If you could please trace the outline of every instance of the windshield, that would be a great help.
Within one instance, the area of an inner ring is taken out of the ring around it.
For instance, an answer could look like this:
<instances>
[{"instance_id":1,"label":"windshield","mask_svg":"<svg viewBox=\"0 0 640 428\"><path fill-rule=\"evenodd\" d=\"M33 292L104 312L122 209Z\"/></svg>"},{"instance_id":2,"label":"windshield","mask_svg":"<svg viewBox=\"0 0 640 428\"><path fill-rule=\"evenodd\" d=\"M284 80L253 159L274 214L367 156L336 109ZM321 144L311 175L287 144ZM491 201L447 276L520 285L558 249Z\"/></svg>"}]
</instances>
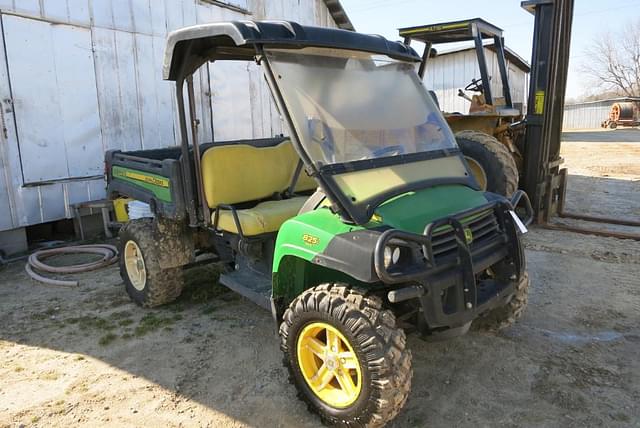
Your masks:
<instances>
[{"instance_id":1,"label":"windshield","mask_svg":"<svg viewBox=\"0 0 640 428\"><path fill-rule=\"evenodd\" d=\"M319 169L325 165L456 148L455 139L435 103L422 86L415 72L414 64L395 60L383 55L354 51L339 50L324 48L307 48L298 50L267 50L266 53L304 149Z\"/></svg>"}]
</instances>

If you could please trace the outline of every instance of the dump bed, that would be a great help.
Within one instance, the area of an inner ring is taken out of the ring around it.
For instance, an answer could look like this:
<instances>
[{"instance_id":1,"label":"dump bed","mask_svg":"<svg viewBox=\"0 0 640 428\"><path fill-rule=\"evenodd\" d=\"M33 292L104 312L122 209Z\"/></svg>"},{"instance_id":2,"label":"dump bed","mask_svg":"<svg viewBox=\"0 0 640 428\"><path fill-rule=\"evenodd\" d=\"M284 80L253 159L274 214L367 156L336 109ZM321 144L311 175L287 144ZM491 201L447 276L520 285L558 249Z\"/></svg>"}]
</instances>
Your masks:
<instances>
[{"instance_id":1,"label":"dump bed","mask_svg":"<svg viewBox=\"0 0 640 428\"><path fill-rule=\"evenodd\" d=\"M107 184L107 198L114 199L121 197L129 197L149 204L152 212L168 219L181 220L187 220L187 210L182 171L182 155L181 148L176 146L162 149L141 150L124 152L119 150L108 151L105 156L105 161ZM199 144L201 155L214 146L238 145L250 145L256 147L274 147L286 140L284 136L269 138L239 140ZM195 180L191 180L193 194L197 198L197 191L195 187ZM189 154L192 159L188 160L193 164L193 152L190 147ZM201 206L196 198L195 207Z\"/></svg>"},{"instance_id":2,"label":"dump bed","mask_svg":"<svg viewBox=\"0 0 640 428\"><path fill-rule=\"evenodd\" d=\"M117 150L107 152L105 157L107 180L107 198L114 199L121 196L132 198L149 204L153 212L166 218L181 220L186 218L186 212L181 167L181 151L179 147L170 147L172 148L124 152Z\"/></svg>"}]
</instances>

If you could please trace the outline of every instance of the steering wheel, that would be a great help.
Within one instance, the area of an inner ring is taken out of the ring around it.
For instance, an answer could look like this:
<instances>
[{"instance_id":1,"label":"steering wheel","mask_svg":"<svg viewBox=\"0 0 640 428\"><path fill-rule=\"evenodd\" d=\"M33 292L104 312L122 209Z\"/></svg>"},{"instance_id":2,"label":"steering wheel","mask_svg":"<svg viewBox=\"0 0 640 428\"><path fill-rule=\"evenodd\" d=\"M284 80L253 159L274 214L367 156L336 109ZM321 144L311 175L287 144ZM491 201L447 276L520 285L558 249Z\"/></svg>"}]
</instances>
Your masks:
<instances>
[{"instance_id":1,"label":"steering wheel","mask_svg":"<svg viewBox=\"0 0 640 428\"><path fill-rule=\"evenodd\" d=\"M466 91L479 92L483 92L483 83L482 78L478 79L473 78L471 82L463 89Z\"/></svg>"},{"instance_id":2,"label":"steering wheel","mask_svg":"<svg viewBox=\"0 0 640 428\"><path fill-rule=\"evenodd\" d=\"M372 151L372 154L374 158L389 156L394 156L404 154L405 150L403 145L394 145L380 148Z\"/></svg>"}]
</instances>

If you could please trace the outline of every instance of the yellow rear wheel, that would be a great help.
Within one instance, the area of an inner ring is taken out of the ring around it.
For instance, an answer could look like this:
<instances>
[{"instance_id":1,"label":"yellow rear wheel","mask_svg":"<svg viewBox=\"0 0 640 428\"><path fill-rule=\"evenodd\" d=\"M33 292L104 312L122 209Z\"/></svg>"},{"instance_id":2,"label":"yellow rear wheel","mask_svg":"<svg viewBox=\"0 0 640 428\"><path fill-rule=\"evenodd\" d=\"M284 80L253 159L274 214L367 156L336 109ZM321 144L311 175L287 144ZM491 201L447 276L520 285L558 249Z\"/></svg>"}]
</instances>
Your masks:
<instances>
[{"instance_id":1,"label":"yellow rear wheel","mask_svg":"<svg viewBox=\"0 0 640 428\"><path fill-rule=\"evenodd\" d=\"M486 173L480 163L474 159L468 156L465 156L465 159L470 168L471 172L478 183L482 191L487 191L487 177Z\"/></svg>"},{"instance_id":2,"label":"yellow rear wheel","mask_svg":"<svg viewBox=\"0 0 640 428\"><path fill-rule=\"evenodd\" d=\"M362 386L362 375L359 361L351 345L341 332L334 327L324 322L315 322L304 327L298 337L297 344L298 362L303 376L309 387L322 401L335 408L344 408L355 402L360 394Z\"/></svg>"}]
</instances>

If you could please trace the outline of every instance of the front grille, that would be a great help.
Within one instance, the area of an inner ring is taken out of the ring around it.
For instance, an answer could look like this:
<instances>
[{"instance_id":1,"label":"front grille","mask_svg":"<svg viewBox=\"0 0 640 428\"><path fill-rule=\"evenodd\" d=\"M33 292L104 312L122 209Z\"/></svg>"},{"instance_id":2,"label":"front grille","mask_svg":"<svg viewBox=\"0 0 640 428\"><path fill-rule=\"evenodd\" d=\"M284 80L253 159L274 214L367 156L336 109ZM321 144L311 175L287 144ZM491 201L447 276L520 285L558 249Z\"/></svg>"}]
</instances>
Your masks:
<instances>
[{"instance_id":1,"label":"front grille","mask_svg":"<svg viewBox=\"0 0 640 428\"><path fill-rule=\"evenodd\" d=\"M471 216L461 221L463 227L471 229L473 240L469 246L472 251L477 247L481 246L490 241L500 233L497 219L492 209ZM457 246L453 229L449 226L444 226L435 230L432 236L432 247L434 257L437 263L438 259L443 259L457 253Z\"/></svg>"}]
</instances>

